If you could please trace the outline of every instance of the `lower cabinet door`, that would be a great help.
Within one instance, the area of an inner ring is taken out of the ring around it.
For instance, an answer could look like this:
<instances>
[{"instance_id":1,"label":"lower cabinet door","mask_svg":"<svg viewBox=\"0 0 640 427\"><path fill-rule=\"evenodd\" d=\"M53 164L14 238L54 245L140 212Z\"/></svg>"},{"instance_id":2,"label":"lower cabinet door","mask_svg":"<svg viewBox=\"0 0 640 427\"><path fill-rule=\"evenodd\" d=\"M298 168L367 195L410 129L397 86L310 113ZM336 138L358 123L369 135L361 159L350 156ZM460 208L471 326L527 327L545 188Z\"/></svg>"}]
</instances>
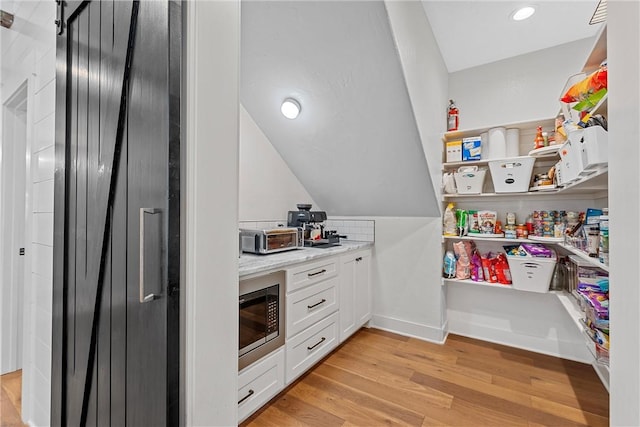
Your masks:
<instances>
[{"instance_id":1,"label":"lower cabinet door","mask_svg":"<svg viewBox=\"0 0 640 427\"><path fill-rule=\"evenodd\" d=\"M286 384L290 383L321 359L337 346L339 335L339 324L338 313L336 312L305 330L291 339L286 344Z\"/></svg>"},{"instance_id":2,"label":"lower cabinet door","mask_svg":"<svg viewBox=\"0 0 640 427\"><path fill-rule=\"evenodd\" d=\"M284 388L285 371L285 349L281 348L242 370L238 376L238 422L241 422L267 402Z\"/></svg>"}]
</instances>

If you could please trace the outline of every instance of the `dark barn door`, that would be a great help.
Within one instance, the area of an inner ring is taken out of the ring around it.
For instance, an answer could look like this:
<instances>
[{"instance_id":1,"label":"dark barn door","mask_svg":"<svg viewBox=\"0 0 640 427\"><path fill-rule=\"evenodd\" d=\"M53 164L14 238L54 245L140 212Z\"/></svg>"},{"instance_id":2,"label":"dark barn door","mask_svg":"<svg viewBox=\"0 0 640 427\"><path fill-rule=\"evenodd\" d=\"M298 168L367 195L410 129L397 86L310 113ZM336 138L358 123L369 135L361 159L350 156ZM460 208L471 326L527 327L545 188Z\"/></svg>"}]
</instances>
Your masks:
<instances>
[{"instance_id":1,"label":"dark barn door","mask_svg":"<svg viewBox=\"0 0 640 427\"><path fill-rule=\"evenodd\" d=\"M180 4L173 1L111 1L58 2L55 207L54 214L54 289L52 387L52 425L157 426L178 424L180 371L179 356L179 111L181 24Z\"/></svg>"}]
</instances>

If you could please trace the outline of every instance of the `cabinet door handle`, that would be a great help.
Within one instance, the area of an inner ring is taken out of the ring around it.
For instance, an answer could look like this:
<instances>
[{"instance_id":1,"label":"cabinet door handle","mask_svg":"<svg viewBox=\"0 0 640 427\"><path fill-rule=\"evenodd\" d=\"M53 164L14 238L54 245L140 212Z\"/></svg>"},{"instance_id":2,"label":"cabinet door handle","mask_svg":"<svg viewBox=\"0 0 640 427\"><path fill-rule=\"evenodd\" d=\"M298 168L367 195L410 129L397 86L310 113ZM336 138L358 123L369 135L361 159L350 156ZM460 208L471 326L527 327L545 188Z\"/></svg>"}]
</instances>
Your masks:
<instances>
[{"instance_id":1,"label":"cabinet door handle","mask_svg":"<svg viewBox=\"0 0 640 427\"><path fill-rule=\"evenodd\" d=\"M358 257L354 260L357 262L363 261L362 260L363 258L362 257Z\"/></svg>"},{"instance_id":2,"label":"cabinet door handle","mask_svg":"<svg viewBox=\"0 0 640 427\"><path fill-rule=\"evenodd\" d=\"M308 309L311 309L320 305L326 302L326 299L323 298L323 299L315 304L311 305L307 305Z\"/></svg>"},{"instance_id":3,"label":"cabinet door handle","mask_svg":"<svg viewBox=\"0 0 640 427\"><path fill-rule=\"evenodd\" d=\"M308 346L307 348L309 351L312 350L318 346L326 340L326 338L324 337L322 337L321 340L312 346Z\"/></svg>"},{"instance_id":4,"label":"cabinet door handle","mask_svg":"<svg viewBox=\"0 0 640 427\"><path fill-rule=\"evenodd\" d=\"M246 400L250 397L255 393L253 389L250 389L247 395L238 401L238 405L245 401Z\"/></svg>"},{"instance_id":5,"label":"cabinet door handle","mask_svg":"<svg viewBox=\"0 0 640 427\"><path fill-rule=\"evenodd\" d=\"M325 273L327 270L325 269L323 269L319 271L314 273L308 273L308 277L313 277L318 275L321 274Z\"/></svg>"}]
</instances>

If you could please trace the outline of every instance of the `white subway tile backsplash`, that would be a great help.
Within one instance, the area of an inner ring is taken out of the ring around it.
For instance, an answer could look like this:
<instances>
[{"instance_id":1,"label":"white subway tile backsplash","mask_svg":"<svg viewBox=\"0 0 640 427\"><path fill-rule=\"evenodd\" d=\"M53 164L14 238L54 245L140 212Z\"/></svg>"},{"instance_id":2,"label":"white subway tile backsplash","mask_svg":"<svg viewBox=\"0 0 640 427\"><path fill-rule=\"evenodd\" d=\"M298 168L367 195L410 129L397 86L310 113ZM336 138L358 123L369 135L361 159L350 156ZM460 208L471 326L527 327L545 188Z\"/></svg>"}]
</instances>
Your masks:
<instances>
[{"instance_id":1,"label":"white subway tile backsplash","mask_svg":"<svg viewBox=\"0 0 640 427\"><path fill-rule=\"evenodd\" d=\"M346 235L348 240L366 241L375 242L375 220L346 219L342 218L329 218L327 221L327 226L330 226L332 229L336 229L339 234Z\"/></svg>"}]
</instances>

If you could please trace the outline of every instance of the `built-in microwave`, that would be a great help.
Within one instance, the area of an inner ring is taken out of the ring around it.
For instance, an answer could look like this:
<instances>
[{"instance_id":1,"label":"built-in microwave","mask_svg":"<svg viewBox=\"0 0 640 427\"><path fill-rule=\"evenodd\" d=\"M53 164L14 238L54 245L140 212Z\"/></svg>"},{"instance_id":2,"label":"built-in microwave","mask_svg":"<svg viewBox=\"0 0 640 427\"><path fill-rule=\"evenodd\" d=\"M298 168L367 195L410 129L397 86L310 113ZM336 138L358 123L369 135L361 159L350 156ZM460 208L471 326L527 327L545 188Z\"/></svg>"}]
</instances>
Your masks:
<instances>
[{"instance_id":1,"label":"built-in microwave","mask_svg":"<svg viewBox=\"0 0 640 427\"><path fill-rule=\"evenodd\" d=\"M239 286L239 370L260 359L283 345L285 340L284 327L285 323L284 312L285 275L283 271L273 273L240 281Z\"/></svg>"}]
</instances>

